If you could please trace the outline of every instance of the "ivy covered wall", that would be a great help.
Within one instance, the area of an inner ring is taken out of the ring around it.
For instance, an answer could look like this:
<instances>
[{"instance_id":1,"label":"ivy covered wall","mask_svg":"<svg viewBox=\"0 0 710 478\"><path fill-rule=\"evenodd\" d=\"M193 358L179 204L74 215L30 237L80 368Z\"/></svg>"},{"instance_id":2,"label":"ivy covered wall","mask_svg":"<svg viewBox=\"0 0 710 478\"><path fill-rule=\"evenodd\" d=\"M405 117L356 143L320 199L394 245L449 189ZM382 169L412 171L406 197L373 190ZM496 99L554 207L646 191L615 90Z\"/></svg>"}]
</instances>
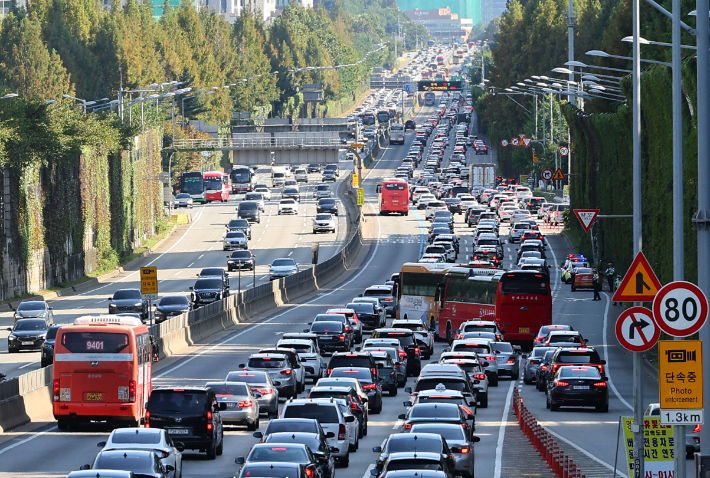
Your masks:
<instances>
[{"instance_id":1,"label":"ivy covered wall","mask_svg":"<svg viewBox=\"0 0 710 478\"><path fill-rule=\"evenodd\" d=\"M146 238L153 234L162 213L161 183L156 180L161 168L162 127L151 127L141 134L123 127L115 117L83 114L79 111L49 109L32 101L18 100L12 111L0 111L0 122L11 129L12 134L0 138L0 149L6 152L0 159L6 186L3 190L4 226L2 247L0 251L0 299L11 298L57 286L91 273L109 270L117 265L120 258L127 255ZM35 134L35 141L26 141L29 134Z\"/></svg>"},{"instance_id":2,"label":"ivy covered wall","mask_svg":"<svg viewBox=\"0 0 710 478\"><path fill-rule=\"evenodd\" d=\"M572 170L581 174L571 178L571 209L599 208L602 215L632 215L632 113L628 105L620 105L614 114L587 114L566 103L562 109L570 128L572 141ZM671 70L667 67L659 66L645 71L641 80L642 130L642 226L643 250L662 284L673 280L672 229L672 128ZM693 57L683 61L683 154L685 279L694 282L697 277L697 251L696 232L690 220L697 207L697 136L696 119L693 114L695 107L696 62ZM618 271L625 271L633 259L632 218L597 219L593 232L597 235L600 264L613 263ZM574 219L568 224L582 236L587 250L591 250L590 234L581 234L581 225ZM631 82L628 76L621 83L630 105L631 101Z\"/></svg>"}]
</instances>

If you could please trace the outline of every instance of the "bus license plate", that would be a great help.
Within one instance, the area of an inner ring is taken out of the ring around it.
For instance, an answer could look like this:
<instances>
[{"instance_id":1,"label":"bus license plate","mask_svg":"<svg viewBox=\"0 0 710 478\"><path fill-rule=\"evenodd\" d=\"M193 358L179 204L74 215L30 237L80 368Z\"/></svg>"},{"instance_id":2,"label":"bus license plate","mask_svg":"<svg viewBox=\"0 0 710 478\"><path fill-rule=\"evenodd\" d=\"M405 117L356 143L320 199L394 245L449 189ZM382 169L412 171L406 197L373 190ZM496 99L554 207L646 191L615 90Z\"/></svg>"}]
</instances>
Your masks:
<instances>
[{"instance_id":1,"label":"bus license plate","mask_svg":"<svg viewBox=\"0 0 710 478\"><path fill-rule=\"evenodd\" d=\"M530 328L528 327L519 327L519 333L530 333Z\"/></svg>"},{"instance_id":2,"label":"bus license plate","mask_svg":"<svg viewBox=\"0 0 710 478\"><path fill-rule=\"evenodd\" d=\"M189 434L189 429L187 428L168 428L167 430L170 435L185 435Z\"/></svg>"},{"instance_id":3,"label":"bus license plate","mask_svg":"<svg viewBox=\"0 0 710 478\"><path fill-rule=\"evenodd\" d=\"M86 400L89 401L102 401L103 399L103 393L93 392L91 392L86 394Z\"/></svg>"}]
</instances>

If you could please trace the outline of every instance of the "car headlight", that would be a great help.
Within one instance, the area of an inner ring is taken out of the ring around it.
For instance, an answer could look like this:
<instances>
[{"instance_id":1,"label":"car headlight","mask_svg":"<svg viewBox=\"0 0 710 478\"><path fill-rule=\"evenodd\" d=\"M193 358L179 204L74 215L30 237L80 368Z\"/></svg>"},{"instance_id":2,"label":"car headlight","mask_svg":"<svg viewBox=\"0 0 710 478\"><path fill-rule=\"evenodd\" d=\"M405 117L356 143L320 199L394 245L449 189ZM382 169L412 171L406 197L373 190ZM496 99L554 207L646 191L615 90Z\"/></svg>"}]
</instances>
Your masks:
<instances>
[{"instance_id":1,"label":"car headlight","mask_svg":"<svg viewBox=\"0 0 710 478\"><path fill-rule=\"evenodd\" d=\"M47 311L44 311L40 313L36 316L39 318L45 318L47 315Z\"/></svg>"},{"instance_id":2,"label":"car headlight","mask_svg":"<svg viewBox=\"0 0 710 478\"><path fill-rule=\"evenodd\" d=\"M136 302L134 305L134 307L142 307L143 303L142 305L142 302Z\"/></svg>"},{"instance_id":3,"label":"car headlight","mask_svg":"<svg viewBox=\"0 0 710 478\"><path fill-rule=\"evenodd\" d=\"M15 335L11 334L8 337L9 340L15 340L18 338Z\"/></svg>"},{"instance_id":4,"label":"car headlight","mask_svg":"<svg viewBox=\"0 0 710 478\"><path fill-rule=\"evenodd\" d=\"M17 313L15 313L13 317L15 318L13 319L21 319L24 317L21 314Z\"/></svg>"}]
</instances>

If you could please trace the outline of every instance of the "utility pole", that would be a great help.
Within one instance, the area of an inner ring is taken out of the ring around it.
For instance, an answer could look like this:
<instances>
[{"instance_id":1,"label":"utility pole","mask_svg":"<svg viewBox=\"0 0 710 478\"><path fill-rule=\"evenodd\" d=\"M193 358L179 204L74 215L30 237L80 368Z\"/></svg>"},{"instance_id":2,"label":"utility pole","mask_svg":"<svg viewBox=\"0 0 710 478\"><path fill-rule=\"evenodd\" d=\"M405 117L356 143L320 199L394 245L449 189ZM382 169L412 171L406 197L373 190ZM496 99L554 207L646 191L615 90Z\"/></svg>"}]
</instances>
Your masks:
<instances>
[{"instance_id":1,"label":"utility pole","mask_svg":"<svg viewBox=\"0 0 710 478\"><path fill-rule=\"evenodd\" d=\"M574 22L575 18L574 15L574 11L573 0L568 0L568 59L570 62L574 61ZM574 81L574 74L570 72L569 77L569 81ZM575 97L575 104L578 105L579 97ZM574 71L574 66L569 66L570 70ZM572 96L568 96L568 101L571 102ZM568 87L569 90L569 84Z\"/></svg>"}]
</instances>

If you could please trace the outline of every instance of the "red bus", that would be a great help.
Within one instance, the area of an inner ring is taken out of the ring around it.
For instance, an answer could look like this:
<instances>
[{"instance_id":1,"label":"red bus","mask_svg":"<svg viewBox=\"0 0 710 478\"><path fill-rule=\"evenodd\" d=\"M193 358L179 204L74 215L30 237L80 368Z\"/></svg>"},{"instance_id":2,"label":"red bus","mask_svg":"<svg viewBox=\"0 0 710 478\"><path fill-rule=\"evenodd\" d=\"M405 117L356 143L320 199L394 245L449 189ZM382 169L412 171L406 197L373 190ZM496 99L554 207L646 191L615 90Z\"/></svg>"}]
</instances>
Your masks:
<instances>
[{"instance_id":1,"label":"red bus","mask_svg":"<svg viewBox=\"0 0 710 478\"><path fill-rule=\"evenodd\" d=\"M153 341L148 328L139 318L108 315L78 317L72 325L62 326L57 333L53 369L53 413L58 422L58 428L62 430L91 421L102 421L119 423L125 426L136 426L144 421L146 404L152 390L152 362L154 355Z\"/></svg>"},{"instance_id":2,"label":"red bus","mask_svg":"<svg viewBox=\"0 0 710 478\"><path fill-rule=\"evenodd\" d=\"M445 275L437 293L436 300L441 300L439 319L437 323L437 334L440 339L446 339L449 343L453 340L455 332L464 321L477 319L488 320L496 320L500 329L505 332L505 341L531 347L539 328L552 323L552 297L549 281L549 275L531 271L516 271L504 272L493 269L478 269L463 267L452 267Z\"/></svg>"},{"instance_id":3,"label":"red bus","mask_svg":"<svg viewBox=\"0 0 710 478\"><path fill-rule=\"evenodd\" d=\"M442 55L438 55L436 59L437 61L437 65L444 65L444 56Z\"/></svg>"},{"instance_id":4,"label":"red bus","mask_svg":"<svg viewBox=\"0 0 710 478\"><path fill-rule=\"evenodd\" d=\"M392 213L399 213L408 217L409 205L409 185L406 181L399 179L383 179L382 186L380 192L380 215L386 215Z\"/></svg>"},{"instance_id":5,"label":"red bus","mask_svg":"<svg viewBox=\"0 0 710 478\"><path fill-rule=\"evenodd\" d=\"M230 196L231 187L228 174L218 171L217 171L203 173L204 186L206 197L206 202L216 201L227 202Z\"/></svg>"}]
</instances>

